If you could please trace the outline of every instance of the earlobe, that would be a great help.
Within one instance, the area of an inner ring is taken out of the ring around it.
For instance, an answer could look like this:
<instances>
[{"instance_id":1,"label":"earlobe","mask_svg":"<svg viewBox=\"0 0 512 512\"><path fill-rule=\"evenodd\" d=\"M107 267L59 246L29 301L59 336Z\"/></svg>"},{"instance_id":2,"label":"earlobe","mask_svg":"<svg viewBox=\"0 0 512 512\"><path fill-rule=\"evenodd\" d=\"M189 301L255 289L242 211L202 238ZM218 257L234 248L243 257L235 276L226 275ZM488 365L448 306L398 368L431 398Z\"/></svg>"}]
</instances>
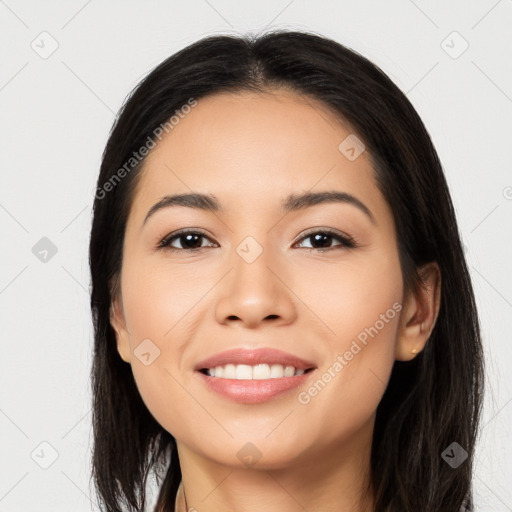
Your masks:
<instances>
[{"instance_id":1,"label":"earlobe","mask_svg":"<svg viewBox=\"0 0 512 512\"><path fill-rule=\"evenodd\" d=\"M117 344L117 348L121 358L126 362L130 364L131 358L130 343L122 306L120 299L117 296L112 302L110 309L110 323L115 332Z\"/></svg>"},{"instance_id":2,"label":"earlobe","mask_svg":"<svg viewBox=\"0 0 512 512\"><path fill-rule=\"evenodd\" d=\"M441 276L439 268L436 262L432 262L425 265L419 269L419 273L422 279L423 284L417 292L411 292L406 299L402 314L397 343L396 352L396 359L402 361L411 361L417 354L423 350L435 325L439 313L441 297Z\"/></svg>"}]
</instances>

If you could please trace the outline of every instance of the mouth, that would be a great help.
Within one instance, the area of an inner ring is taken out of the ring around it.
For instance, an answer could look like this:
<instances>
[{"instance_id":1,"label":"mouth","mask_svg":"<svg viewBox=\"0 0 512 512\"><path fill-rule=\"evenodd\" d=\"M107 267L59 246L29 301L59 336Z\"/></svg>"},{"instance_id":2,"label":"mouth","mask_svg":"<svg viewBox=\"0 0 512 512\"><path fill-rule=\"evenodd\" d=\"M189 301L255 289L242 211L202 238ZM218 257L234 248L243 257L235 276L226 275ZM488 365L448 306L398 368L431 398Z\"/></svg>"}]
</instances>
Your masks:
<instances>
[{"instance_id":1,"label":"mouth","mask_svg":"<svg viewBox=\"0 0 512 512\"><path fill-rule=\"evenodd\" d=\"M248 404L255 404L264 402L287 393L306 383L318 367L312 362L305 360L289 353L269 348L262 348L255 350L240 349L231 350L214 355L197 364L194 369L194 373L199 376L203 384L217 395L239 403Z\"/></svg>"},{"instance_id":2,"label":"mouth","mask_svg":"<svg viewBox=\"0 0 512 512\"><path fill-rule=\"evenodd\" d=\"M316 368L315 362L308 361L290 353L281 350L270 348L249 349L241 348L234 348L211 356L195 364L194 370L203 372L212 377L218 377L244 379L257 379L280 378L284 376L294 376L297 371L299 375L308 370Z\"/></svg>"}]
</instances>

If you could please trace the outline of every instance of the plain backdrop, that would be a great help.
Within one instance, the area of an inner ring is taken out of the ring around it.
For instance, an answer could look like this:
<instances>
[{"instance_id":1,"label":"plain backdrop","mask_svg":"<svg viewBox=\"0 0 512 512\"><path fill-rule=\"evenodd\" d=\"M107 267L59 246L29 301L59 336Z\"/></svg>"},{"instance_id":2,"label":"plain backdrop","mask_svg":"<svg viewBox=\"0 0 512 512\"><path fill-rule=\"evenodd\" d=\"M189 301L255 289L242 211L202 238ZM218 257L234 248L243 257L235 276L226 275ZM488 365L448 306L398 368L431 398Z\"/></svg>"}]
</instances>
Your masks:
<instances>
[{"instance_id":1,"label":"plain backdrop","mask_svg":"<svg viewBox=\"0 0 512 512\"><path fill-rule=\"evenodd\" d=\"M88 243L93 199L101 155L117 111L130 91L157 64L186 45L208 34L257 32L276 27L313 31L350 46L380 66L406 94L427 126L441 158L452 193L481 316L487 368L487 390L482 428L477 452L475 482L477 511L512 512L512 377L512 268L512 162L512 0L454 1L399 0L387 1L221 0L161 1L46 1L0 0L0 215L1 237L0 264L0 511L58 512L99 510L90 477L91 423L90 369L92 346L92 327L89 308Z\"/></svg>"}]
</instances>

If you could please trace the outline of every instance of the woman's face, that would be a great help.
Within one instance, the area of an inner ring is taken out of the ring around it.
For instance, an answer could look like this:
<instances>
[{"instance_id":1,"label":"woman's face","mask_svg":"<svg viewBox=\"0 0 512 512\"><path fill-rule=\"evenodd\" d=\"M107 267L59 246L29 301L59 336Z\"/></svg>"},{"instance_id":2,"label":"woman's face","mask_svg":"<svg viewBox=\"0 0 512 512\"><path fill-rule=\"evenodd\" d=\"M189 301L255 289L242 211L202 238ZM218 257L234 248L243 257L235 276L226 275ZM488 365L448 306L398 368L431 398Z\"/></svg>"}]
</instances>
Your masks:
<instances>
[{"instance_id":1,"label":"woman's face","mask_svg":"<svg viewBox=\"0 0 512 512\"><path fill-rule=\"evenodd\" d=\"M117 332L119 353L131 366L143 400L156 420L185 447L199 456L225 465L240 466L257 462L259 467L278 468L316 456L327 461L349 447L370 445L375 412L387 384L396 355L403 296L403 284L392 212L378 189L368 154L351 132L317 102L280 89L273 94L222 94L200 99L148 155L131 208L126 229L121 277L121 293L113 321ZM182 194L205 194L211 202L167 205L147 213L164 197ZM228 378L206 375L202 361L234 348L242 351L216 361ZM259 359L252 357L260 349L276 349L302 361L295 363L268 352ZM338 200L303 199L300 195L338 193ZM168 239L168 247L157 248L163 239L183 228L193 233ZM281 374L281 366L295 366ZM197 206L212 206L214 196L218 209Z\"/></svg>"}]
</instances>

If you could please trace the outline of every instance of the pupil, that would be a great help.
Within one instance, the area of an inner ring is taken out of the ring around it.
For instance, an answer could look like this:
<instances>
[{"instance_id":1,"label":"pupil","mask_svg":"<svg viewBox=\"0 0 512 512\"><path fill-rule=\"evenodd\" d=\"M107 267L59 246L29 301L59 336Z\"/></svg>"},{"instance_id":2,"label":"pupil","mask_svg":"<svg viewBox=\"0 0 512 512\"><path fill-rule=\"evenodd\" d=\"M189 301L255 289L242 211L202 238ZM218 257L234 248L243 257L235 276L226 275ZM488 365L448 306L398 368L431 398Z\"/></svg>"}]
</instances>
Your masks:
<instances>
[{"instance_id":1,"label":"pupil","mask_svg":"<svg viewBox=\"0 0 512 512\"><path fill-rule=\"evenodd\" d=\"M330 243L330 239L333 238L329 235L321 234L317 234L313 235L313 237L315 239L315 243L319 243L319 238L323 238L324 240L324 242L326 242L326 238L327 239L327 243L322 243L324 244L320 243L321 248L322 247L329 247Z\"/></svg>"},{"instance_id":2,"label":"pupil","mask_svg":"<svg viewBox=\"0 0 512 512\"><path fill-rule=\"evenodd\" d=\"M197 244L197 239L203 235L188 234L181 237L182 241L182 246L186 248L195 248L193 243ZM183 239L187 240L187 242L183 244ZM195 241L191 241L191 239L195 239Z\"/></svg>"}]
</instances>

